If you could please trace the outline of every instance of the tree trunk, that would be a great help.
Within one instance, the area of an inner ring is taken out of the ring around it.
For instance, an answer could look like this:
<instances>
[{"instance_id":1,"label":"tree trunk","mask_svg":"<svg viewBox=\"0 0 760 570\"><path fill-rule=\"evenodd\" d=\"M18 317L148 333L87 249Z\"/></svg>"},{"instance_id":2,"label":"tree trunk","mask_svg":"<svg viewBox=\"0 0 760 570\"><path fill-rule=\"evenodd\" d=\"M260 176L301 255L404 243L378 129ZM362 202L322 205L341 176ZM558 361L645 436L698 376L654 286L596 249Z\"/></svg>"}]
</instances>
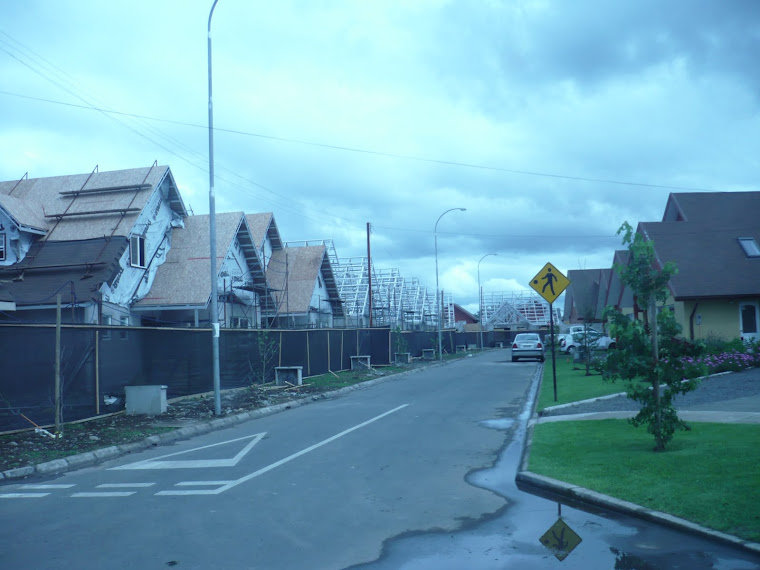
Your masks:
<instances>
[{"instance_id":1,"label":"tree trunk","mask_svg":"<svg viewBox=\"0 0 760 570\"><path fill-rule=\"evenodd\" d=\"M663 451L665 448L665 442L662 436L662 424L660 396L660 386L659 377L657 373L657 367L659 356L656 311L656 301L652 295L648 309L648 318L652 344L652 367L651 376L653 395L655 402L655 423L656 451Z\"/></svg>"}]
</instances>

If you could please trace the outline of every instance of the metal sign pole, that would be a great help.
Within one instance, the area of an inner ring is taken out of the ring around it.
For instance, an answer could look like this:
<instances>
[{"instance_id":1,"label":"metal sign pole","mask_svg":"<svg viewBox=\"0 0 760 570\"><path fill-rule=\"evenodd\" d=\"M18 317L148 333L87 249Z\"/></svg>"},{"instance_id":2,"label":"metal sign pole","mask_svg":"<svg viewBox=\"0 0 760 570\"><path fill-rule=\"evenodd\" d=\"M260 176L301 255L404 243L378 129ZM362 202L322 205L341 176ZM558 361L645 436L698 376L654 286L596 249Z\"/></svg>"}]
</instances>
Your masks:
<instances>
[{"instance_id":1,"label":"metal sign pole","mask_svg":"<svg viewBox=\"0 0 760 570\"><path fill-rule=\"evenodd\" d=\"M553 377L554 399L555 402L558 402L557 389L556 364L555 355L554 329L553 310L553 303L549 303L550 313L550 322L551 344L552 359Z\"/></svg>"}]
</instances>

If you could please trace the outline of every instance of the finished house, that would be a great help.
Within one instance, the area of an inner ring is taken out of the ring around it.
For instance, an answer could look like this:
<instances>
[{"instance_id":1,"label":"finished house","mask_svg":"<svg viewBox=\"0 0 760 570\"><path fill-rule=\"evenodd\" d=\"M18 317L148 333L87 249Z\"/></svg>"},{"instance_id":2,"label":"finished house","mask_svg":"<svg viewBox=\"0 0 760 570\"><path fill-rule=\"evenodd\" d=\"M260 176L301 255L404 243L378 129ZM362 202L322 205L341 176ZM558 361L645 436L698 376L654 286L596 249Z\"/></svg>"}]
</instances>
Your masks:
<instances>
[{"instance_id":1,"label":"finished house","mask_svg":"<svg viewBox=\"0 0 760 570\"><path fill-rule=\"evenodd\" d=\"M662 221L638 223L637 232L653 244L657 262L662 266L669 261L675 263L679 271L669 281L669 299L665 305L673 311L683 331L683 336L692 339L720 338L727 340L738 338L748 341L760 339L760 192L705 192L701 193L674 193L669 195ZM570 323L587 319L600 320L604 306L613 306L636 319L644 307L638 307L632 292L621 283L618 273L614 270L597 269L567 272L571 283L566 296L565 315ZM613 266L625 266L629 262L628 250L615 252Z\"/></svg>"},{"instance_id":2,"label":"finished house","mask_svg":"<svg viewBox=\"0 0 760 570\"><path fill-rule=\"evenodd\" d=\"M662 222L638 224L638 232L653 242L658 262L674 261L679 271L670 281L671 305L686 337L693 339L716 337L727 339L739 337L746 341L759 339L760 322L760 192L672 193L668 200Z\"/></svg>"}]
</instances>

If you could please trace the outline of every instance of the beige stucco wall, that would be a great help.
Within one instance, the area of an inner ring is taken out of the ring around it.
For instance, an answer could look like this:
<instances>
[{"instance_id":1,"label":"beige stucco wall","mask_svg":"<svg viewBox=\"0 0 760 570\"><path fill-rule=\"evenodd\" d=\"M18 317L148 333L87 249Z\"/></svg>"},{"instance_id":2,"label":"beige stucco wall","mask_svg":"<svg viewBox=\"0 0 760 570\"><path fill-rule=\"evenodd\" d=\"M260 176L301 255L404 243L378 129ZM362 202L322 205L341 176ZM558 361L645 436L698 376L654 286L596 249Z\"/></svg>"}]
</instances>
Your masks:
<instances>
[{"instance_id":1,"label":"beige stucco wall","mask_svg":"<svg viewBox=\"0 0 760 570\"><path fill-rule=\"evenodd\" d=\"M689 338L690 333L689 320L696 302L698 304L694 320L694 339L705 339L709 337L715 337L727 340L738 338L740 334L740 314L739 305L743 300L714 300L704 301L693 301L675 302L675 314L678 321L683 327L682 337ZM699 320L698 315L701 315L701 324L697 324ZM749 301L758 299L745 299Z\"/></svg>"}]
</instances>

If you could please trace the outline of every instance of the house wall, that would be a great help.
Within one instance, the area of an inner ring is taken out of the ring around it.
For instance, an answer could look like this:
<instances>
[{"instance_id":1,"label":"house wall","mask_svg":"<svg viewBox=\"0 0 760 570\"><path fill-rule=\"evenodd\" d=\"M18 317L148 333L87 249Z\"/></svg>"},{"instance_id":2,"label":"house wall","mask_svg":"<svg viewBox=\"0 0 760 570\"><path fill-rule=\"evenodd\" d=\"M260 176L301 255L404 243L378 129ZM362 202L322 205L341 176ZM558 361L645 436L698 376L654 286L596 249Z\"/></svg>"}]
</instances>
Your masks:
<instances>
[{"instance_id":1,"label":"house wall","mask_svg":"<svg viewBox=\"0 0 760 570\"><path fill-rule=\"evenodd\" d=\"M236 238L230 247L220 268L219 275L218 291L222 292L231 291L238 303L226 303L222 315L224 326L230 327L234 318L250 318L252 328L260 328L259 297L257 293L240 288L253 285L253 278L249 270L246 258L237 238Z\"/></svg>"},{"instance_id":2,"label":"house wall","mask_svg":"<svg viewBox=\"0 0 760 570\"><path fill-rule=\"evenodd\" d=\"M333 327L333 321L332 306L329 301L329 297L322 272L320 271L314 285L312 298L310 302L310 309L313 309L309 316L309 324L317 328L328 327Z\"/></svg>"},{"instance_id":3,"label":"house wall","mask_svg":"<svg viewBox=\"0 0 760 570\"><path fill-rule=\"evenodd\" d=\"M265 267L272 255L273 250L272 243L268 236L266 236L260 253L262 258L262 261Z\"/></svg>"},{"instance_id":4,"label":"house wall","mask_svg":"<svg viewBox=\"0 0 760 570\"><path fill-rule=\"evenodd\" d=\"M733 300L719 300L699 301L694 319L694 340L705 339L712 337L727 340L739 338L740 334L740 303L745 300ZM686 338L690 336L689 318L697 302L693 301L676 302L676 318L683 327L682 335ZM748 298L747 301L757 301L758 297L753 299Z\"/></svg>"},{"instance_id":5,"label":"house wall","mask_svg":"<svg viewBox=\"0 0 760 570\"><path fill-rule=\"evenodd\" d=\"M38 323L42 322L55 324L56 318L56 310L54 304L52 312L48 308L42 309L25 309L19 306L15 312L10 313L15 321L16 320L27 323ZM62 324L88 324L85 320L85 308L80 306L73 309L69 306L62 305L61 320Z\"/></svg>"},{"instance_id":6,"label":"house wall","mask_svg":"<svg viewBox=\"0 0 760 570\"><path fill-rule=\"evenodd\" d=\"M105 283L101 289L103 301L124 307L129 307L149 292L158 267L164 262L171 243L171 228L183 223L172 210L165 196L169 191L165 186L168 182L164 181L153 193L138 217L130 233L132 235L143 235L145 239L145 253L148 266L146 269L130 266L130 246L125 251L120 260L120 270L110 286Z\"/></svg>"},{"instance_id":7,"label":"house wall","mask_svg":"<svg viewBox=\"0 0 760 570\"><path fill-rule=\"evenodd\" d=\"M7 266L16 263L24 258L35 238L40 236L35 236L26 232L21 232L18 228L3 211L0 210L0 225L3 229L0 233L0 240L4 234L5 260L0 260L0 266Z\"/></svg>"}]
</instances>

